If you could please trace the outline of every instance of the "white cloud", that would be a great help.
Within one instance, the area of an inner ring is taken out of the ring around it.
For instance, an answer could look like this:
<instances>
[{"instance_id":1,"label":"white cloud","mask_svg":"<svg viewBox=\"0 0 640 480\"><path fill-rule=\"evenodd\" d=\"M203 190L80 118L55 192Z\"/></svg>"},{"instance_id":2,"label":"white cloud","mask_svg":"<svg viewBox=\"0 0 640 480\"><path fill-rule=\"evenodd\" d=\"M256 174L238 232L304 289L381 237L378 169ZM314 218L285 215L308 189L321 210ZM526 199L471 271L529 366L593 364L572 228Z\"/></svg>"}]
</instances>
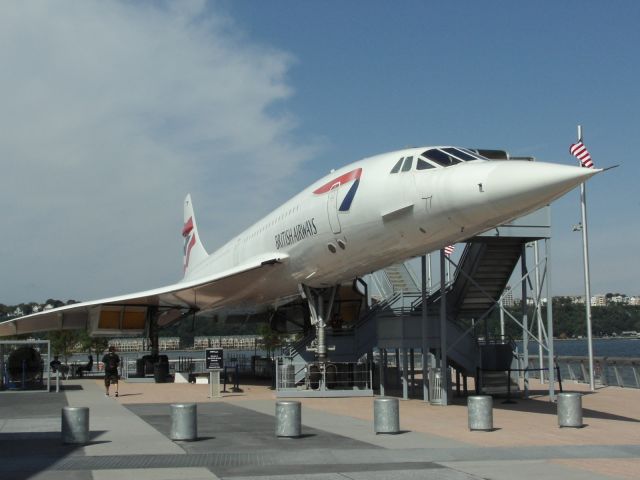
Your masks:
<instances>
[{"instance_id":1,"label":"white cloud","mask_svg":"<svg viewBox=\"0 0 640 480\"><path fill-rule=\"evenodd\" d=\"M0 111L0 157L2 164L0 260L0 302L11 303L51 297L85 299L157 286L176 280L181 271L181 244L182 198L191 190L204 238L219 244L282 198L278 190L287 176L309 158L311 150L293 140L296 123L292 115L272 113L293 94L285 78L293 59L283 52L249 42L232 20L202 2L157 3L84 1L80 2L17 2L5 4L0 19L0 90L3 99ZM258 204L261 212L250 210Z\"/></svg>"}]
</instances>

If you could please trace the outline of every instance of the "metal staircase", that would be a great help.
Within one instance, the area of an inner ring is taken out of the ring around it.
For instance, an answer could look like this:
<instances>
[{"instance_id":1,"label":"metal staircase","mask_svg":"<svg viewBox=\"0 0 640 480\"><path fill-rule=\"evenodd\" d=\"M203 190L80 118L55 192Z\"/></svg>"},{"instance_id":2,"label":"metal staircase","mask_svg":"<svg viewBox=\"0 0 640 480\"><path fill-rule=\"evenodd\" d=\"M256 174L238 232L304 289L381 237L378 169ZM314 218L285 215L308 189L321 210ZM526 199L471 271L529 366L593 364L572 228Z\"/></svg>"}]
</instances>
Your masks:
<instances>
[{"instance_id":1,"label":"metal staircase","mask_svg":"<svg viewBox=\"0 0 640 480\"><path fill-rule=\"evenodd\" d=\"M474 333L468 330L466 320L481 319L495 306L507 285L511 275L520 258L522 246L528 239L509 237L477 237L467 244L458 264L453 282L448 286L446 298L447 306L447 337L449 362L458 370L468 375L475 375L476 367L482 366L479 351ZM429 335L429 344L439 346L440 342L440 327L439 316L441 291L436 291L426 299L429 322L429 330L438 334ZM422 303L419 299L414 306L415 311L421 311Z\"/></svg>"},{"instance_id":2,"label":"metal staircase","mask_svg":"<svg viewBox=\"0 0 640 480\"><path fill-rule=\"evenodd\" d=\"M460 260L455 279L450 290L447 295L447 310L451 312L454 317L461 319L477 319L494 306L502 294L516 265L520 259L522 247L528 240L520 238L506 237L484 238L468 243Z\"/></svg>"},{"instance_id":3,"label":"metal staircase","mask_svg":"<svg viewBox=\"0 0 640 480\"><path fill-rule=\"evenodd\" d=\"M519 238L485 238L477 237L467 244L458 264L454 280L447 289L447 316L451 319L477 319L494 306L502 294L515 267L520 259L522 245L530 240ZM428 311L439 311L440 291L438 290L427 298ZM419 300L414 305L415 310L420 310L423 303Z\"/></svg>"},{"instance_id":4,"label":"metal staircase","mask_svg":"<svg viewBox=\"0 0 640 480\"><path fill-rule=\"evenodd\" d=\"M420 292L420 287L417 279L409 266L403 262L386 267L384 271L393 289L393 292L416 293Z\"/></svg>"},{"instance_id":5,"label":"metal staircase","mask_svg":"<svg viewBox=\"0 0 640 480\"><path fill-rule=\"evenodd\" d=\"M459 263L454 280L447 289L447 333L449 362L460 371L468 375L475 375L476 367L480 366L479 348L473 333L468 331L462 319L478 319L498 301L519 259L524 239L508 237L504 238L482 238L467 244ZM336 353L331 355L334 361L353 361L373 348L422 348L421 303L416 279L409 267L403 263L386 268L384 272L395 293L373 306L354 326L352 330L335 335L329 330L327 334L327 343L336 346ZM428 322L428 344L434 347L440 346L440 292L436 291L427 300ZM305 350L314 338L311 334L292 346L290 354L297 362L313 362L313 353Z\"/></svg>"},{"instance_id":6,"label":"metal staircase","mask_svg":"<svg viewBox=\"0 0 640 480\"><path fill-rule=\"evenodd\" d=\"M531 241L550 237L550 209L546 207L469 240L458 263L453 280L447 287L447 353L449 363L461 373L470 376L475 375L477 367L482 367L484 356L473 332L469 327L471 320L481 321L495 308L521 256L525 244ZM386 349L422 349L422 326L420 284L408 263L401 263L385 268L366 277L367 284L377 293L369 292L373 301L370 309L350 329L337 332L327 331L327 344L336 346L335 352L330 354L332 361L355 361L375 348ZM434 291L427 299L427 344L429 349L440 348L440 290L433 286ZM314 337L306 337L291 349L291 355L298 361L312 362L314 355L305 350ZM496 374L497 380L505 376Z\"/></svg>"}]
</instances>

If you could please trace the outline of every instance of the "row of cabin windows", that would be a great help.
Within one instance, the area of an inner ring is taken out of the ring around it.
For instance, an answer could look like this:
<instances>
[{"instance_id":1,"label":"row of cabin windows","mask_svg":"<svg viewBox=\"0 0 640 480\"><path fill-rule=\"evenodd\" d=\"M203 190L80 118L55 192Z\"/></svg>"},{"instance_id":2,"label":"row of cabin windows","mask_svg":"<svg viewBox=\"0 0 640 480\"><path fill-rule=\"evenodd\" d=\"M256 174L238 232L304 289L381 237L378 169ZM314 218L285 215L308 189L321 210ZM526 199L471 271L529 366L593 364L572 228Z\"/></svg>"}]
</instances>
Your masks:
<instances>
[{"instance_id":1,"label":"row of cabin windows","mask_svg":"<svg viewBox=\"0 0 640 480\"><path fill-rule=\"evenodd\" d=\"M300 210L300 205L295 205L297 206L291 208L286 212L282 214L278 217L270 221L251 233L246 237L244 237L243 241L246 242L260 234L277 223L283 220L290 215Z\"/></svg>"}]
</instances>

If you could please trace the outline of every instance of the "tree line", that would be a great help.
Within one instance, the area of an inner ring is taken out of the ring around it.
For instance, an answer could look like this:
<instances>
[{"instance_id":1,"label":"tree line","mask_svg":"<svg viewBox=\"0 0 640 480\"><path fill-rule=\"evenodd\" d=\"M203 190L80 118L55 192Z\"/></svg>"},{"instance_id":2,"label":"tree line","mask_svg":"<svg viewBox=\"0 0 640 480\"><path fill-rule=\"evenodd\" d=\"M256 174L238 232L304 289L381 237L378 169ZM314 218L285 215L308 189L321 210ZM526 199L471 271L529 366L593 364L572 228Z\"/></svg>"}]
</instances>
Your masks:
<instances>
[{"instance_id":1,"label":"tree line","mask_svg":"<svg viewBox=\"0 0 640 480\"><path fill-rule=\"evenodd\" d=\"M609 304L605 306L591 306L592 320L592 334L598 337L617 336L626 331L635 331L640 332L640 306L617 304ZM582 304L576 304L566 297L555 297L553 301L553 321L555 338L574 338L587 336L586 323L586 306ZM505 315L505 334L514 338L522 337L522 328ZM500 331L499 311L496 309L490 316L488 320L489 331L490 335L498 335ZM505 309L520 321L522 320L522 306L516 306ZM535 310L531 306L526 310L530 327L536 319ZM546 306L542 306L541 313L543 322L546 328Z\"/></svg>"},{"instance_id":2,"label":"tree line","mask_svg":"<svg viewBox=\"0 0 640 480\"><path fill-rule=\"evenodd\" d=\"M161 336L179 336L183 345L192 344L194 336L239 335L258 335L270 338L267 316L263 315L245 316L243 322L238 320L223 322L218 321L217 317L188 318L174 324L161 331ZM625 331L640 331L640 306L617 304L609 304L605 306L592 306L592 331L594 336L616 336ZM553 304L554 336L558 338L573 338L586 336L585 305L572 303L568 297L554 297ZM91 352L98 354L107 347L107 338L90 338L86 331L56 331L38 334L38 337L48 339L52 342L52 349L62 355L69 354L74 351ZM478 332L496 336L500 334L499 310L495 308L487 320L487 324L478 325ZM0 304L0 321L8 319L19 306L24 314L31 313L36 303L24 303L12 306ZM505 334L513 338L522 337L522 328L505 314ZM506 307L508 312L521 322L522 310L520 306ZM73 299L66 302L49 298L45 303L56 307L76 303ZM535 320L535 312L533 307L528 307L527 312L530 328ZM541 311L542 318L546 327L546 307L542 306Z\"/></svg>"}]
</instances>

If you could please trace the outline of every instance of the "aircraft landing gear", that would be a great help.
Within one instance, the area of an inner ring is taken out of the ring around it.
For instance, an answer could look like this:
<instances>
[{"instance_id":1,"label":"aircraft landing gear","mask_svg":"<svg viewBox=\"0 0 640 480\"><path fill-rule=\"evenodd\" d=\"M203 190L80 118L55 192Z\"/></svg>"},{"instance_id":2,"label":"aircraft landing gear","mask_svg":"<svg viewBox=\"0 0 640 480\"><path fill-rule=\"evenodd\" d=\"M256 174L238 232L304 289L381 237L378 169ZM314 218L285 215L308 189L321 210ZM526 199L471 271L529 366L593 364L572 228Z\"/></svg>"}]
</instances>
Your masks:
<instances>
[{"instance_id":1,"label":"aircraft landing gear","mask_svg":"<svg viewBox=\"0 0 640 480\"><path fill-rule=\"evenodd\" d=\"M327 351L335 348L326 346L325 328L326 330L326 319L331 317L334 302L338 286L320 289L302 285L302 290L309 307L311 324L316 330L316 339L315 346L308 347L308 351L314 351L316 354L317 361L323 363L328 361Z\"/></svg>"}]
</instances>

